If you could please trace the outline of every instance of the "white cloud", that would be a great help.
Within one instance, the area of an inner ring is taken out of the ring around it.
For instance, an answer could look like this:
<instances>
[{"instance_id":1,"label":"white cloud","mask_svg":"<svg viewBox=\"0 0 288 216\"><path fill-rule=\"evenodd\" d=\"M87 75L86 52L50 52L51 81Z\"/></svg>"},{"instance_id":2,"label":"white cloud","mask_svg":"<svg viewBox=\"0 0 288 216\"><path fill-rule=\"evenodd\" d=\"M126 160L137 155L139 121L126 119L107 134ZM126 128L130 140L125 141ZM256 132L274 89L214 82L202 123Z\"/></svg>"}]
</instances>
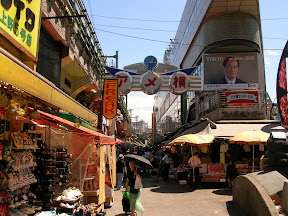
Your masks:
<instances>
[{"instance_id":1,"label":"white cloud","mask_svg":"<svg viewBox=\"0 0 288 216\"><path fill-rule=\"evenodd\" d=\"M282 53L278 51L266 50L265 53L265 55L276 56L280 56L281 54Z\"/></svg>"},{"instance_id":2,"label":"white cloud","mask_svg":"<svg viewBox=\"0 0 288 216\"><path fill-rule=\"evenodd\" d=\"M132 109L132 117L138 116L138 121L143 120L146 122L148 122L148 125L151 126L151 121L153 109L154 101L154 95L146 95L145 93L141 92L132 92L128 94L128 110L131 109ZM135 121L135 118L133 118L132 121Z\"/></svg>"}]
</instances>

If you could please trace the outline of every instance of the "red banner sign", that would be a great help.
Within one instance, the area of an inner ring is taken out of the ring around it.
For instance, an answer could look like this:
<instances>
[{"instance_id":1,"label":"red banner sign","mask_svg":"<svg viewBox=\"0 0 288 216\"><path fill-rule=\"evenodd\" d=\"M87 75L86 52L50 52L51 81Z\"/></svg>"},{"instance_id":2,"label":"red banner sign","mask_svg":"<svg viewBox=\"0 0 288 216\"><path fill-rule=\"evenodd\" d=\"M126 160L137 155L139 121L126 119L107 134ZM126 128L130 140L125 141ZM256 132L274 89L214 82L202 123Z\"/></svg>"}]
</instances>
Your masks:
<instances>
[{"instance_id":1,"label":"red banner sign","mask_svg":"<svg viewBox=\"0 0 288 216\"><path fill-rule=\"evenodd\" d=\"M118 80L104 80L104 84L103 103L103 114L105 118L110 119L114 118L116 116L117 110L118 89Z\"/></svg>"},{"instance_id":2,"label":"red banner sign","mask_svg":"<svg viewBox=\"0 0 288 216\"><path fill-rule=\"evenodd\" d=\"M234 106L239 106L240 103L242 107L244 103L245 104L254 104L258 103L258 93L257 91L253 92L255 91L251 92L225 92L225 98L226 106L231 106L236 105Z\"/></svg>"}]
</instances>

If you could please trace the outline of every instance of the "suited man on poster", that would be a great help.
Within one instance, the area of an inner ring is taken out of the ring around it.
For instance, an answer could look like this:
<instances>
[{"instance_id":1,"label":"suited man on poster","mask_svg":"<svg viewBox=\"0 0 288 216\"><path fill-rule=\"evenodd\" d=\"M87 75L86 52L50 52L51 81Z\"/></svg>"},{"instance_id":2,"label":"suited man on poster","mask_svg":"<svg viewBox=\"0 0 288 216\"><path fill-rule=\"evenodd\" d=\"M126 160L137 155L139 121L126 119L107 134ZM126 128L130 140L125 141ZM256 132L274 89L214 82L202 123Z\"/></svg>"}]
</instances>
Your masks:
<instances>
[{"instance_id":1,"label":"suited man on poster","mask_svg":"<svg viewBox=\"0 0 288 216\"><path fill-rule=\"evenodd\" d=\"M239 60L233 57L226 57L223 62L223 66L224 76L213 84L237 84L246 83L246 82L238 78L237 79L240 63L239 65Z\"/></svg>"}]
</instances>

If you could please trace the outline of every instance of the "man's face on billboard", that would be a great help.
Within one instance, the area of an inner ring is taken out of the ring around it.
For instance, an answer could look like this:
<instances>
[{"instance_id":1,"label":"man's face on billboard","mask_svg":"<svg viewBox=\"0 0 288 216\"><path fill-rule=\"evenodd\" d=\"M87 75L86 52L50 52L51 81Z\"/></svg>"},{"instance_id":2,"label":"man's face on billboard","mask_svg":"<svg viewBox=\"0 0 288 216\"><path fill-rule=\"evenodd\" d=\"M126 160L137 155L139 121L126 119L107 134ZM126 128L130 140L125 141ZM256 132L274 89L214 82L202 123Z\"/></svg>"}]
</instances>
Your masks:
<instances>
[{"instance_id":1,"label":"man's face on billboard","mask_svg":"<svg viewBox=\"0 0 288 216\"><path fill-rule=\"evenodd\" d=\"M238 64L237 60L230 60L230 62L229 60L224 68L224 72L226 77L230 80L232 80L237 77L238 73Z\"/></svg>"}]
</instances>

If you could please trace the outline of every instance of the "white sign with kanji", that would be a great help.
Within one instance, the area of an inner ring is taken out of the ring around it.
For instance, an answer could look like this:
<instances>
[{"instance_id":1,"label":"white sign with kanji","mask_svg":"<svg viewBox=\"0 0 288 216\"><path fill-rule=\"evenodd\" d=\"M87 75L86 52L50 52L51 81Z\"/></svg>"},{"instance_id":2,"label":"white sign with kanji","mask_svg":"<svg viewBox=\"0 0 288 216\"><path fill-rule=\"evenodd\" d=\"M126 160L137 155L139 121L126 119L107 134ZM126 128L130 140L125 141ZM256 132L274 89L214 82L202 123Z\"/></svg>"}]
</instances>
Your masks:
<instances>
[{"instance_id":1,"label":"white sign with kanji","mask_svg":"<svg viewBox=\"0 0 288 216\"><path fill-rule=\"evenodd\" d=\"M170 77L169 81L169 85L171 89L173 94L181 94L187 91L189 87L189 83L190 83L188 75L182 72L174 72Z\"/></svg>"},{"instance_id":2,"label":"white sign with kanji","mask_svg":"<svg viewBox=\"0 0 288 216\"><path fill-rule=\"evenodd\" d=\"M152 72L147 72L143 74L140 79L140 84L143 91L145 93L149 95L150 95L154 94L158 92L161 86L161 80L159 76L156 73Z\"/></svg>"},{"instance_id":3,"label":"white sign with kanji","mask_svg":"<svg viewBox=\"0 0 288 216\"><path fill-rule=\"evenodd\" d=\"M132 87L132 78L130 74L126 72L118 72L115 74L118 80L118 93L121 95L125 95L129 93Z\"/></svg>"}]
</instances>

